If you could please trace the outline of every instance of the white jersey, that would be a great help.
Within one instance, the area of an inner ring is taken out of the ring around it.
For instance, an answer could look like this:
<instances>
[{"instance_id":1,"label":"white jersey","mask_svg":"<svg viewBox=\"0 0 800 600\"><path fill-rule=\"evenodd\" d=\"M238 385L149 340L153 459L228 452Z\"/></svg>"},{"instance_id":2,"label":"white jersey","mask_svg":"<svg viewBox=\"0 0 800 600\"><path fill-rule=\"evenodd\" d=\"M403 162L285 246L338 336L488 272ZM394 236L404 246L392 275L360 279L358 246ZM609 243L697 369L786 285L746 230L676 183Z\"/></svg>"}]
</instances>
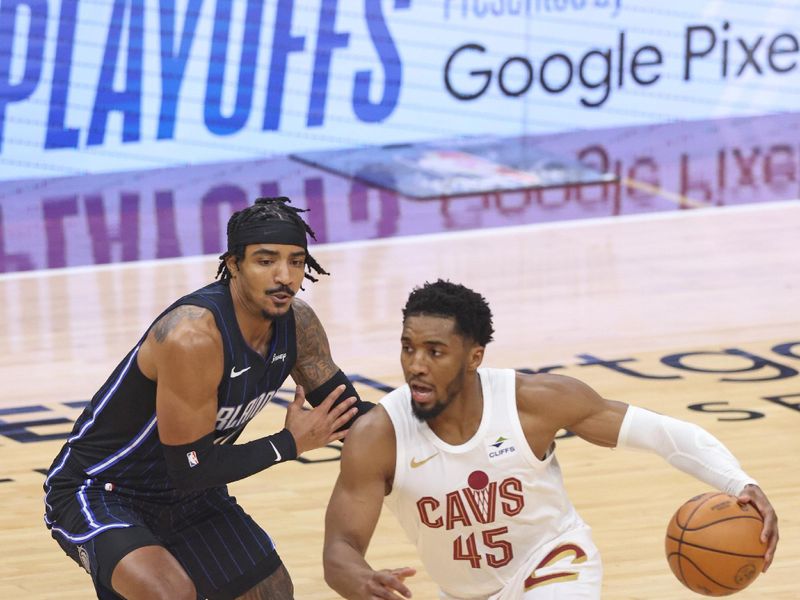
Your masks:
<instances>
[{"instance_id":1,"label":"white jersey","mask_svg":"<svg viewBox=\"0 0 800 600\"><path fill-rule=\"evenodd\" d=\"M543 461L536 457L525 438L516 408L515 373L512 369L479 369L483 398L483 415L476 434L464 444L453 446L437 437L427 424L416 419L412 413L410 391L407 385L393 391L380 401L392 420L397 440L395 474L391 493L384 501L395 514L408 537L416 546L425 568L442 590L444 598L485 598L499 591L512 579L539 547L572 530L586 527L566 495L559 467L552 450Z\"/></svg>"}]
</instances>

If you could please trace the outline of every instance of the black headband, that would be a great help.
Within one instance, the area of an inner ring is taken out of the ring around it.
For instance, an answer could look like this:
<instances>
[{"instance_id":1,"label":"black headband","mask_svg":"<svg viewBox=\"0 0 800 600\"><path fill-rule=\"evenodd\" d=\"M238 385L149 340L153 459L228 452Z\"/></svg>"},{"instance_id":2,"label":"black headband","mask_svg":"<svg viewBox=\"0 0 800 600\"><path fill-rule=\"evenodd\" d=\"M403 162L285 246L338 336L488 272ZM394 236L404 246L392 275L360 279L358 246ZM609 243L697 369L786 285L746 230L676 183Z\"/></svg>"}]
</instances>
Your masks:
<instances>
[{"instance_id":1,"label":"black headband","mask_svg":"<svg viewBox=\"0 0 800 600\"><path fill-rule=\"evenodd\" d=\"M228 237L228 251L232 251L236 246L245 246L249 244L283 244L300 246L307 250L307 243L306 232L293 222L276 219L272 219L245 225L230 233Z\"/></svg>"}]
</instances>

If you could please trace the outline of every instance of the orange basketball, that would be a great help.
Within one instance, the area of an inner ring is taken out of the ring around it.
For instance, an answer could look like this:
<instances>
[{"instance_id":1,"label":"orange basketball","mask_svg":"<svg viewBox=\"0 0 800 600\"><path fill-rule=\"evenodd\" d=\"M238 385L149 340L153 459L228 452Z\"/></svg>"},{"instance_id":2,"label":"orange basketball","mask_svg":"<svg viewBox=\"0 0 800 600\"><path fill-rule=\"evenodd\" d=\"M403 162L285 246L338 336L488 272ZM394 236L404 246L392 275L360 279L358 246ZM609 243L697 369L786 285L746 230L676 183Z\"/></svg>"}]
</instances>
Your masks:
<instances>
[{"instance_id":1,"label":"orange basketball","mask_svg":"<svg viewBox=\"0 0 800 600\"><path fill-rule=\"evenodd\" d=\"M735 497L719 492L703 494L690 499L679 508L668 525L665 543L666 556L672 571L683 584L694 592L709 596L723 596L735 593L751 584L762 570L767 545L759 540L764 520L753 505L740 505Z\"/></svg>"}]
</instances>

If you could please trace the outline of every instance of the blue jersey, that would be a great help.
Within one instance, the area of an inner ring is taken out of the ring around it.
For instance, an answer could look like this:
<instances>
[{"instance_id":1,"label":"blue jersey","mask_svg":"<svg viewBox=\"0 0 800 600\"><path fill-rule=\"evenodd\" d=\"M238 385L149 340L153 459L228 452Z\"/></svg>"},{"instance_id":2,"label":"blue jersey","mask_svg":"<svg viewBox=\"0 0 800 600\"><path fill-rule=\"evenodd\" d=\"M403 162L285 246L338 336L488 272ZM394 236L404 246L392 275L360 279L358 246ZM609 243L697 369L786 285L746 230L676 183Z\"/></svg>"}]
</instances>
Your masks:
<instances>
[{"instance_id":1,"label":"blue jersey","mask_svg":"<svg viewBox=\"0 0 800 600\"><path fill-rule=\"evenodd\" d=\"M134 494L147 496L176 493L169 480L157 428L156 403L156 383L143 375L137 364L137 354L152 325L139 342L118 365L77 420L70 436L51 466L45 484L47 494L52 487L95 485L125 489ZM273 332L268 353L264 356L252 349L245 341L238 326L229 287L226 282L217 281L179 299L160 316L181 305L201 306L212 312L221 335L224 354L223 376L218 388L215 443L229 443L235 440L248 422L266 406L288 376L296 360L296 339L294 314L292 310L273 321Z\"/></svg>"}]
</instances>

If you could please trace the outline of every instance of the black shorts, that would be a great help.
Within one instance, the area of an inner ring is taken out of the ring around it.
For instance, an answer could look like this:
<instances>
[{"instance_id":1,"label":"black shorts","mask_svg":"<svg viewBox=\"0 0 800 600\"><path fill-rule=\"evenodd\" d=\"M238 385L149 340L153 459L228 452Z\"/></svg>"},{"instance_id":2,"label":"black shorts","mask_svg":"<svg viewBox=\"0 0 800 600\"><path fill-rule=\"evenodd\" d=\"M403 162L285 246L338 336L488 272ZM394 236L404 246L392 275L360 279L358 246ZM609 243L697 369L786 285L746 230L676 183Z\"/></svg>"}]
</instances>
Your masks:
<instances>
[{"instance_id":1,"label":"black shorts","mask_svg":"<svg viewBox=\"0 0 800 600\"><path fill-rule=\"evenodd\" d=\"M91 574L99 598L103 600L118 598L111 590L111 575L116 564L128 553L140 547L151 545L163 546L176 557L194 583L199 596L211 600L235 599L270 575L282 564L271 538L238 504L225 487L215 488L192 494L176 495L169 498L147 499L119 489L108 491L101 487L91 487L54 490L49 495L46 519L52 535L67 554Z\"/></svg>"}]
</instances>

